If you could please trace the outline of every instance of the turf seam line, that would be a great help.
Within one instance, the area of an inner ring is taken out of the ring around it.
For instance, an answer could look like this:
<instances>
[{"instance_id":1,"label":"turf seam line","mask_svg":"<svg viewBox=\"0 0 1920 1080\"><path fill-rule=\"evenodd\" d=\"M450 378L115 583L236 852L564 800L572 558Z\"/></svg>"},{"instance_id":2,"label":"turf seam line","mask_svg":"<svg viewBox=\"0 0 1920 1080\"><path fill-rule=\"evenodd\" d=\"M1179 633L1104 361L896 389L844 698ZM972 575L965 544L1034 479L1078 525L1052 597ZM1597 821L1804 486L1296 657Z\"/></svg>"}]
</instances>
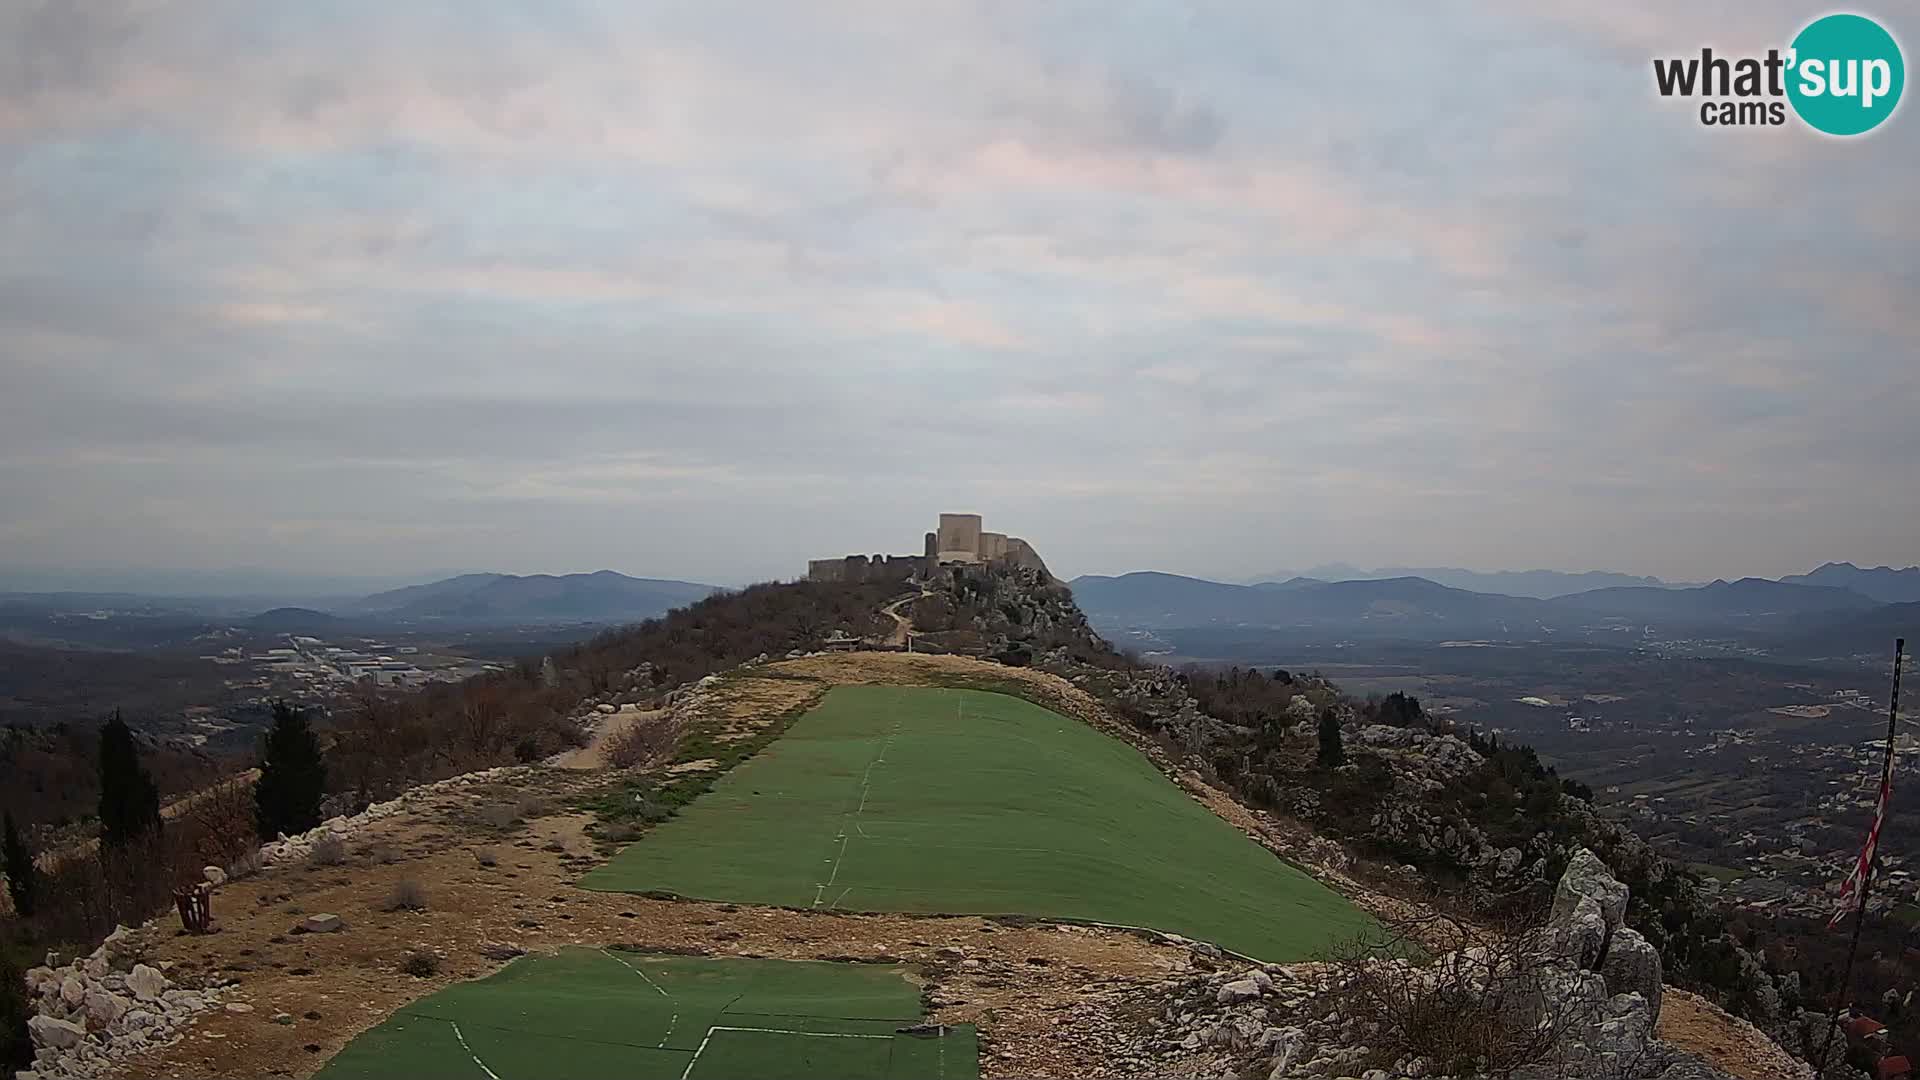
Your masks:
<instances>
[{"instance_id":1,"label":"turf seam line","mask_svg":"<svg viewBox=\"0 0 1920 1080\"><path fill-rule=\"evenodd\" d=\"M884 762L887 751L904 722L904 716L895 723L892 730L882 742L876 755L869 763L864 773L860 801L851 817L857 831L865 836L864 830L860 828L859 815L863 812L869 796L872 772L877 765ZM812 907L818 908L826 890L834 885L850 839L845 833L844 818L838 839L842 842L830 876L825 885L816 885L816 896ZM836 900L834 905L829 905L829 910L840 901ZM839 899L844 899L844 892Z\"/></svg>"},{"instance_id":2,"label":"turf seam line","mask_svg":"<svg viewBox=\"0 0 1920 1080\"><path fill-rule=\"evenodd\" d=\"M450 1020L447 1020L462 1048L467 1051L471 1059L485 1075L493 1080L502 1080L473 1051L465 1039L457 1022Z\"/></svg>"},{"instance_id":3,"label":"turf seam line","mask_svg":"<svg viewBox=\"0 0 1920 1080\"><path fill-rule=\"evenodd\" d=\"M657 1046L664 1049L676 1026L678 1018L677 1001L672 995L646 975L644 971L627 963L603 948L600 952L630 970L663 996L672 1004L674 1009L665 1033Z\"/></svg>"},{"instance_id":4,"label":"turf seam line","mask_svg":"<svg viewBox=\"0 0 1920 1080\"><path fill-rule=\"evenodd\" d=\"M822 1037L879 1040L892 1040L895 1036L891 1034L825 1032L813 1032L794 1029L768 1028L733 1026L715 1026L709 1029L710 1032L727 1031L796 1035L810 1037Z\"/></svg>"}]
</instances>

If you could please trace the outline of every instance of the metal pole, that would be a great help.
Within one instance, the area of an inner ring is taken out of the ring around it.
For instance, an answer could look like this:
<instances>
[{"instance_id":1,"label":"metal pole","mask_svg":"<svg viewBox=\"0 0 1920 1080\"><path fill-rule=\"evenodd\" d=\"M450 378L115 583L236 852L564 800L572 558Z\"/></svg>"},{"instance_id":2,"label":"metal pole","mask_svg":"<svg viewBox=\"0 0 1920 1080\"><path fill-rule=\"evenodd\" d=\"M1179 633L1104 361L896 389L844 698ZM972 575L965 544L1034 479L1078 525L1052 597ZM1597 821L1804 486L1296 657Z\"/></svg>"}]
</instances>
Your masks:
<instances>
[{"instance_id":1,"label":"metal pole","mask_svg":"<svg viewBox=\"0 0 1920 1080\"><path fill-rule=\"evenodd\" d=\"M1874 874L1874 865L1878 860L1877 842L1873 859L1869 861L1859 886L1857 905L1858 912L1842 978L1836 993L1835 1007L1821 1055L1819 1071L1824 1074L1838 1025L1841 1003L1850 991L1851 976L1864 923L1870 888ZM1901 666L1904 649L1904 638L1896 639L1893 663L1893 673L1881 789L1888 792L1885 816L1890 816L1891 803L1889 783L1892 769L1900 687ZM1884 816L1880 825L1884 829Z\"/></svg>"}]
</instances>

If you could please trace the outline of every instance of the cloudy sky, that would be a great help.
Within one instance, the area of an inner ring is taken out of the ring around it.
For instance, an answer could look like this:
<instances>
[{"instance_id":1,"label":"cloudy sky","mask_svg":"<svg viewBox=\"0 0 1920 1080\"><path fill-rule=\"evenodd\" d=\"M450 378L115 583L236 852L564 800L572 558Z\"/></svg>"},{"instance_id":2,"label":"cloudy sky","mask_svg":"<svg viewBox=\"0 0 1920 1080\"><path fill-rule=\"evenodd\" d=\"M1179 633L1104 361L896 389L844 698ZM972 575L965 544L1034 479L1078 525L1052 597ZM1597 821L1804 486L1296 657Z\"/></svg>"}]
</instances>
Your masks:
<instances>
[{"instance_id":1,"label":"cloudy sky","mask_svg":"<svg viewBox=\"0 0 1920 1080\"><path fill-rule=\"evenodd\" d=\"M795 574L809 555L915 549L938 510L972 510L1034 543L1062 575L1155 568L1233 579L1316 562L1610 569L1690 579L1799 571L1825 560L1920 561L1920 120L1910 103L1875 135L1839 142L1798 127L1716 130L1652 92L1651 57L1782 45L1823 6L1774 2L1191 3L730 3L128 3L14 0L0 19L0 564L36 567L246 567L391 576L435 569L618 570L729 583ZM1920 23L1881 6L1912 60Z\"/></svg>"}]
</instances>

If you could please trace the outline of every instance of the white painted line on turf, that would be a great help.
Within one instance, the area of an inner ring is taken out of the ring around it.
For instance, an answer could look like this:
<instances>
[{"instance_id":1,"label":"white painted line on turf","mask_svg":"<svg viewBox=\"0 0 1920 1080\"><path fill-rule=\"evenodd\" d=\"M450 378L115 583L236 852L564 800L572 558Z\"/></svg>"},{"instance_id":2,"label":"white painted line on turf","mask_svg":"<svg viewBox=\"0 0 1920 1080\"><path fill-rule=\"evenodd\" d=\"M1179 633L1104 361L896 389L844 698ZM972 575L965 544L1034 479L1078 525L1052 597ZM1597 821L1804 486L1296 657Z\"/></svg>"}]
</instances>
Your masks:
<instances>
[{"instance_id":1,"label":"white painted line on turf","mask_svg":"<svg viewBox=\"0 0 1920 1080\"><path fill-rule=\"evenodd\" d=\"M677 1024L678 1016L676 999L642 970L629 964L603 947L601 952L630 970L672 1003L674 1007L666 1032L658 1044L658 1048L665 1048L666 1044Z\"/></svg>"},{"instance_id":2,"label":"white painted line on turf","mask_svg":"<svg viewBox=\"0 0 1920 1080\"><path fill-rule=\"evenodd\" d=\"M468 1053L471 1059L485 1075L493 1080L502 1080L499 1076L490 1069L473 1051L464 1038L457 1023L451 1020L447 1020L460 1044Z\"/></svg>"},{"instance_id":3,"label":"white painted line on turf","mask_svg":"<svg viewBox=\"0 0 1920 1080\"><path fill-rule=\"evenodd\" d=\"M701 1055L707 1047L715 1033L724 1031L769 1033L808 1037L891 1040L893 1035L885 1035L800 1031L796 1030L729 1026L714 1026L709 1028L681 1075L680 1080L687 1080Z\"/></svg>"}]
</instances>

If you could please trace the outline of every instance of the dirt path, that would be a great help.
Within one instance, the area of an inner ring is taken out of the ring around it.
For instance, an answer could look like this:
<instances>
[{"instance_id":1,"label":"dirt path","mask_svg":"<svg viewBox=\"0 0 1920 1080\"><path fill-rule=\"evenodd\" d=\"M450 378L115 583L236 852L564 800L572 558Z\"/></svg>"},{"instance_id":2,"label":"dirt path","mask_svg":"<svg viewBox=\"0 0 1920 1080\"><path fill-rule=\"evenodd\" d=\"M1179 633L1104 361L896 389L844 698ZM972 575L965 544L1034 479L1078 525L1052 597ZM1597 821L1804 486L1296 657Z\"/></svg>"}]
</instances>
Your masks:
<instances>
[{"instance_id":1,"label":"dirt path","mask_svg":"<svg viewBox=\"0 0 1920 1080\"><path fill-rule=\"evenodd\" d=\"M586 745L572 749L559 756L553 763L561 768L576 770L604 769L611 767L606 748L610 741L639 724L658 722L665 714L665 710L643 710L633 705L624 705L615 713L603 716L592 737Z\"/></svg>"},{"instance_id":2,"label":"dirt path","mask_svg":"<svg viewBox=\"0 0 1920 1080\"><path fill-rule=\"evenodd\" d=\"M895 622L895 628L889 635L885 643L894 647L906 647L913 627L911 619L901 613L899 609L904 605L930 594L923 592L917 595L904 597L889 603L881 611Z\"/></svg>"}]
</instances>

